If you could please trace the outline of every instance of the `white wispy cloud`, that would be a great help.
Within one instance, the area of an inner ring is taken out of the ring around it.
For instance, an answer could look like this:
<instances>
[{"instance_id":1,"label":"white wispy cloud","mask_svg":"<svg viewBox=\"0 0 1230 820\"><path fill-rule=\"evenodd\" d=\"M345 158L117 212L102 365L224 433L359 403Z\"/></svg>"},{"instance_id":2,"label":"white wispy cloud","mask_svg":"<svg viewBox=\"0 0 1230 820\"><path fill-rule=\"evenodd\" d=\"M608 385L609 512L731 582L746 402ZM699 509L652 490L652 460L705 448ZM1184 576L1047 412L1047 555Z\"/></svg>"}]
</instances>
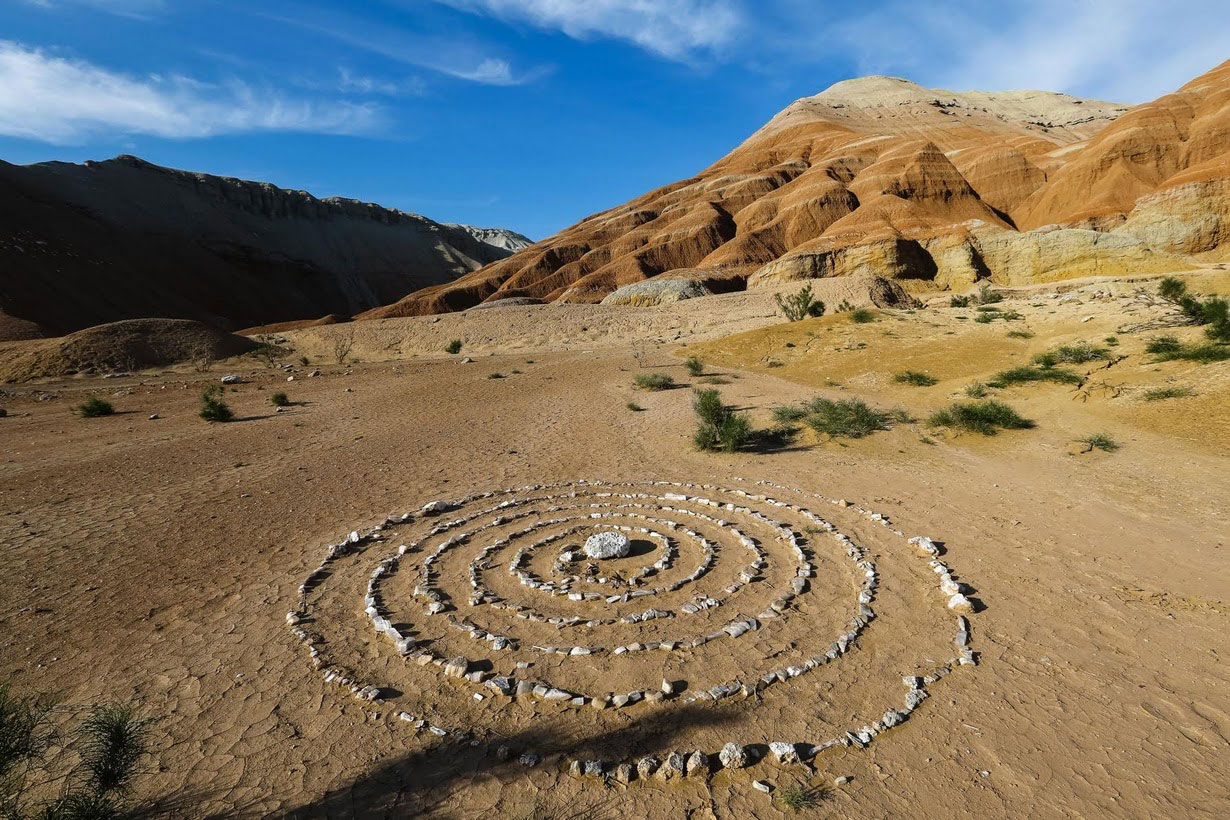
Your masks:
<instances>
[{"instance_id":1,"label":"white wispy cloud","mask_svg":"<svg viewBox=\"0 0 1230 820\"><path fill-rule=\"evenodd\" d=\"M1230 26L1226 26L1226 0L1173 0L1164 4L1150 0L1035 0L1022 4L987 3L982 0L949 0L943 3L890 0L869 11L856 14L825 28L838 47L854 59L861 73L898 73L927 84L951 88L996 90L1027 88L1055 90L1125 102L1153 100L1230 57Z\"/></svg>"},{"instance_id":2,"label":"white wispy cloud","mask_svg":"<svg viewBox=\"0 0 1230 820\"><path fill-rule=\"evenodd\" d=\"M150 16L165 9L167 5L166 0L22 0L27 4L49 10L61 9L73 6L86 6L121 16L142 18Z\"/></svg>"},{"instance_id":3,"label":"white wispy cloud","mask_svg":"<svg viewBox=\"0 0 1230 820\"><path fill-rule=\"evenodd\" d=\"M575 39L606 37L629 41L649 51L670 59L688 59L699 51L710 51L723 47L733 40L744 19L740 5L732 0L562 0L437 0L444 4L463 11L483 13L508 21L525 22L540 28L558 30Z\"/></svg>"},{"instance_id":4,"label":"white wispy cloud","mask_svg":"<svg viewBox=\"0 0 1230 820\"><path fill-rule=\"evenodd\" d=\"M186 77L157 75L138 77L115 72L83 60L61 56L10 41L0 40L0 134L58 144L80 143L94 136L149 135L170 138L194 138L233 133L280 131L350 134L369 132L380 124L380 112L375 106L342 101L298 99L236 81L221 85L205 83Z\"/></svg>"},{"instance_id":5,"label":"white wispy cloud","mask_svg":"<svg viewBox=\"0 0 1230 820\"><path fill-rule=\"evenodd\" d=\"M509 60L491 56L459 32L425 34L367 21L354 15L316 8L310 16L273 12L262 7L247 9L248 13L278 23L296 27L328 37L353 48L450 77L486 85L507 86L521 85L535 81L551 70L549 66L539 66L525 70L517 70Z\"/></svg>"}]
</instances>

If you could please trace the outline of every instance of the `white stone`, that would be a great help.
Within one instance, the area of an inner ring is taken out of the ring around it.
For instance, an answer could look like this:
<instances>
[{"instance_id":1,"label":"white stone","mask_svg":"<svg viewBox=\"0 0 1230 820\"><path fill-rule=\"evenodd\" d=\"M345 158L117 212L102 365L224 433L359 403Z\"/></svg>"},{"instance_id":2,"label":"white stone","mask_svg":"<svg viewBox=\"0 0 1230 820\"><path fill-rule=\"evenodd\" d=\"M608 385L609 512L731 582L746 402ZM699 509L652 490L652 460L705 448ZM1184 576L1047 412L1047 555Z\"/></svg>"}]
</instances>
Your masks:
<instances>
[{"instance_id":1,"label":"white stone","mask_svg":"<svg viewBox=\"0 0 1230 820\"><path fill-rule=\"evenodd\" d=\"M584 551L588 557L595 559L621 558L628 555L630 548L630 540L626 535L612 531L608 531L589 536L584 545Z\"/></svg>"},{"instance_id":2,"label":"white stone","mask_svg":"<svg viewBox=\"0 0 1230 820\"><path fill-rule=\"evenodd\" d=\"M719 758L723 766L729 769L742 768L746 766L749 761L746 750L742 745L731 742L724 745L719 754Z\"/></svg>"}]
</instances>

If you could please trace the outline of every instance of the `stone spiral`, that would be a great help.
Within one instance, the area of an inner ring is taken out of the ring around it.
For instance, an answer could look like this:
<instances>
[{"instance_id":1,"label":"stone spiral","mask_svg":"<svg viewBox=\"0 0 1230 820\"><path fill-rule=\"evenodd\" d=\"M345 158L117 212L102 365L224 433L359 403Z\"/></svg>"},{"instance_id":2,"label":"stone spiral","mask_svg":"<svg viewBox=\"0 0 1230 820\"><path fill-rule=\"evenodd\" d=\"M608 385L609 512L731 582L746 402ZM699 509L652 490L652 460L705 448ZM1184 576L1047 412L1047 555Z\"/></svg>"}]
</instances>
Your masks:
<instances>
[{"instance_id":1,"label":"stone spiral","mask_svg":"<svg viewBox=\"0 0 1230 820\"><path fill-rule=\"evenodd\" d=\"M579 481L483 492L426 504L330 546L321 564L306 578L287 622L326 681L365 701L385 702L414 730L472 740L501 738L528 719L503 705L533 702L535 719L591 717L582 709L620 710L634 717L695 703L739 711L773 707L792 724L787 740L766 736L755 720L741 743L769 743L780 762L807 759L834 745L862 747L909 717L928 698L928 688L960 666L975 665L968 618L973 605L931 538L908 538L883 516L860 507L773 484L734 479L734 488L692 483ZM857 714L809 715L807 695L847 691L831 684L864 641L875 638L876 648L861 665ZM848 532L805 505L825 504L834 519L849 519ZM586 553L585 543L618 544L620 549L604 550ZM718 760L718 745L696 759ZM868 697L883 698L871 712L864 706Z\"/></svg>"}]
</instances>

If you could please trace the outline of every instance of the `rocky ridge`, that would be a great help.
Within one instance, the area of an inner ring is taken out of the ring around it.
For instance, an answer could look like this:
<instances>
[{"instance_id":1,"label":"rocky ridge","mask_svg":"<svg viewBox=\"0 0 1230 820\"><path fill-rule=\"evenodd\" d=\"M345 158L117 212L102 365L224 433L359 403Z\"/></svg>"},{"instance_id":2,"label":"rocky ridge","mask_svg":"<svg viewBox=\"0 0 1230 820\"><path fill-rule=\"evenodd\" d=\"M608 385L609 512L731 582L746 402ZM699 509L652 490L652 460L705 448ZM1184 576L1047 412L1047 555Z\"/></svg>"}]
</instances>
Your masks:
<instances>
[{"instance_id":1,"label":"rocky ridge","mask_svg":"<svg viewBox=\"0 0 1230 820\"><path fill-rule=\"evenodd\" d=\"M0 331L11 331L1 338L29 337L33 327L54 335L120 319L155 316L187 318L232 328L317 317L332 313L349 315L396 299L417 288L446 282L531 244L515 232L437 223L427 218L351 199L318 197L264 183L165 168L129 155L81 165L57 162L20 166L0 162Z\"/></svg>"}]
</instances>

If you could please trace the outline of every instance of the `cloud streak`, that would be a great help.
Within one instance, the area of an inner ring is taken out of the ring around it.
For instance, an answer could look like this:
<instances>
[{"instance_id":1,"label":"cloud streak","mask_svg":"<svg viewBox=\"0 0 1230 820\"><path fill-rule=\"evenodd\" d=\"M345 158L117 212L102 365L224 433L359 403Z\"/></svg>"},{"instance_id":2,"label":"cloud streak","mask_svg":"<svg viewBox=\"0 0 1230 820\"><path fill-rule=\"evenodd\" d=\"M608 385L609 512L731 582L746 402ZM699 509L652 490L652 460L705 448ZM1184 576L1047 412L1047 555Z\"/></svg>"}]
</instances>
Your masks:
<instances>
[{"instance_id":1,"label":"cloud streak","mask_svg":"<svg viewBox=\"0 0 1230 820\"><path fill-rule=\"evenodd\" d=\"M698 52L718 50L732 41L743 20L740 6L730 0L587 0L583 3L572 0L437 0L445 5L464 11L485 14L507 21L528 23L542 29L558 30L575 39L584 40L602 37L625 40L661 56L676 60L688 60Z\"/></svg>"},{"instance_id":2,"label":"cloud streak","mask_svg":"<svg viewBox=\"0 0 1230 820\"><path fill-rule=\"evenodd\" d=\"M0 134L56 144L75 144L100 136L145 135L176 139L268 131L290 131L339 134L367 133L379 126L382 117L375 106L344 101L296 99L236 81L222 85L203 83L183 76L158 76L138 77L114 72L83 60L62 57L15 42L0 40Z\"/></svg>"}]
</instances>

